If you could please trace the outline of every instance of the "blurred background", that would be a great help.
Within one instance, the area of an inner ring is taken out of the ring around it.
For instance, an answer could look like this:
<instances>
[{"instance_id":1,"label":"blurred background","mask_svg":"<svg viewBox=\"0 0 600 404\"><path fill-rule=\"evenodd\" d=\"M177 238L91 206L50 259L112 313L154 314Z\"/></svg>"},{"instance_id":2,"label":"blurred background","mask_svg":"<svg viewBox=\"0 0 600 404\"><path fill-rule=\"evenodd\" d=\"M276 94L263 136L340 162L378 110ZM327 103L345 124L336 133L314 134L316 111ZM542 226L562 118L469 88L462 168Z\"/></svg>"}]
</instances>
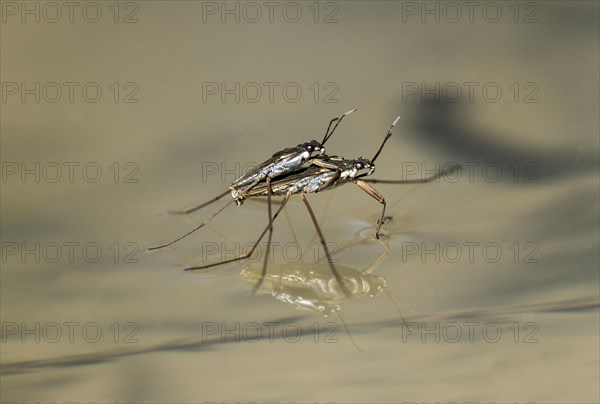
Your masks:
<instances>
[{"instance_id":1,"label":"blurred background","mask_svg":"<svg viewBox=\"0 0 600 404\"><path fill-rule=\"evenodd\" d=\"M1 46L1 323L1 401L192 402L275 401L320 402L599 402L599 156L599 7L597 2L448 2L370 1L244 2L224 1L24 2L2 1ZM224 203L220 201L187 217L167 214L221 194L234 179L283 148L322 137L330 119L356 107L327 144L328 154L372 158L394 117L402 117L379 159L374 179L419 180L457 163L462 169L428 184L395 185L372 184L388 201L382 241L372 236L382 206L353 184L308 197L340 271L355 289L351 300L341 297L303 203L295 196L275 224L267 281L255 296L251 291L264 256L264 239L251 261L187 273L182 268L220 261L246 252L267 224L266 204L249 201L240 207L231 206L204 228L169 248L150 252L146 249L172 240L194 227Z\"/></svg>"}]
</instances>

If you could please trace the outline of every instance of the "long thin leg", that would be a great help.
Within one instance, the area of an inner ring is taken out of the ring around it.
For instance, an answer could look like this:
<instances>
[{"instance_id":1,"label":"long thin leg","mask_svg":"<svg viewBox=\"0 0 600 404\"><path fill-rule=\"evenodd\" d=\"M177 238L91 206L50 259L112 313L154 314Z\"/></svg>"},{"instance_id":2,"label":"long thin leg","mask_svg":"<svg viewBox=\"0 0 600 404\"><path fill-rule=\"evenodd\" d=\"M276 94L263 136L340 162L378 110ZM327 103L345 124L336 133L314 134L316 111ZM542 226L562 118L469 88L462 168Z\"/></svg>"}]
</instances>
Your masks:
<instances>
[{"instance_id":1,"label":"long thin leg","mask_svg":"<svg viewBox=\"0 0 600 404\"><path fill-rule=\"evenodd\" d=\"M205 225L227 207L232 203L237 200L233 199L227 203L199 225L195 228L176 239L166 244L154 247L148 248L148 250L154 250L166 247L171 245L193 233L201 228ZM242 195L246 193L258 184L260 180L257 180L248 187L242 191ZM196 208L192 208L191 211L197 210Z\"/></svg>"},{"instance_id":2,"label":"long thin leg","mask_svg":"<svg viewBox=\"0 0 600 404\"><path fill-rule=\"evenodd\" d=\"M376 240L383 246L384 250L384 252L369 265L369 267L361 272L363 275L372 273L375 269L377 269L380 264L386 257L390 255L390 252L388 247L386 243L385 243L381 240Z\"/></svg>"},{"instance_id":3,"label":"long thin leg","mask_svg":"<svg viewBox=\"0 0 600 404\"><path fill-rule=\"evenodd\" d=\"M438 173L428 177L420 179L400 180L390 180L368 179L362 179L363 182L371 183L392 184L419 184L432 182L437 180L456 171L460 167L453 164L449 169L440 171Z\"/></svg>"},{"instance_id":4,"label":"long thin leg","mask_svg":"<svg viewBox=\"0 0 600 404\"><path fill-rule=\"evenodd\" d=\"M269 225L268 234L269 232L266 248L261 275L259 279L253 288L252 293L256 294L263 282L266 275L271 243L272 242L273 228L271 197L272 192L271 187L271 178L268 177L266 181L267 192L268 208L268 221Z\"/></svg>"},{"instance_id":5,"label":"long thin leg","mask_svg":"<svg viewBox=\"0 0 600 404\"><path fill-rule=\"evenodd\" d=\"M169 211L170 214L184 215L192 213L217 201L223 197L231 192L231 189L229 189L224 192L213 198L212 199L194 207L179 211ZM240 193L245 194L255 187L260 182L260 178L256 180Z\"/></svg>"},{"instance_id":6,"label":"long thin leg","mask_svg":"<svg viewBox=\"0 0 600 404\"><path fill-rule=\"evenodd\" d=\"M227 260L211 264L201 266L197 266L185 268L186 271L191 270L196 270L209 268L215 266L221 265L245 259L250 257L257 247L258 245L282 210L289 200L292 194L288 193L285 197L280 206L273 216L271 221L263 231L255 243L250 251L246 254L242 256Z\"/></svg>"},{"instance_id":7,"label":"long thin leg","mask_svg":"<svg viewBox=\"0 0 600 404\"><path fill-rule=\"evenodd\" d=\"M351 333L349 328L346 323L342 315L341 316L341 311L336 311L336 312L340 318L341 321L352 343L359 352L363 352L355 341Z\"/></svg>"},{"instance_id":8,"label":"long thin leg","mask_svg":"<svg viewBox=\"0 0 600 404\"><path fill-rule=\"evenodd\" d=\"M432 182L439 178L437 174L430 177L422 179L399 180L385 180L373 179L369 179L361 180L367 183L391 184L420 184Z\"/></svg>"},{"instance_id":9,"label":"long thin leg","mask_svg":"<svg viewBox=\"0 0 600 404\"><path fill-rule=\"evenodd\" d=\"M378 240L379 238L379 234L383 221L385 213L386 206L386 202L384 197L380 194L371 186L367 183L362 180L354 180L355 184L357 185L368 194L379 202L383 205L381 215L377 223L375 235Z\"/></svg>"},{"instance_id":10,"label":"long thin leg","mask_svg":"<svg viewBox=\"0 0 600 404\"><path fill-rule=\"evenodd\" d=\"M331 200L333 194L331 192L326 200L326 204L323 210L323 212L321 216L321 222L323 222L324 221L328 211ZM308 249L312 246L318 236L316 233L311 239L310 241L302 251L301 253L304 257L304 255ZM337 252L339 253L339 249Z\"/></svg>"},{"instance_id":11,"label":"long thin leg","mask_svg":"<svg viewBox=\"0 0 600 404\"><path fill-rule=\"evenodd\" d=\"M231 191L230 189L226 190L226 191L210 200L203 203L194 207L189 208L184 210L174 211L170 211L167 213L179 215L184 215L192 213L213 203L219 200L226 195L228 195Z\"/></svg>"},{"instance_id":12,"label":"long thin leg","mask_svg":"<svg viewBox=\"0 0 600 404\"><path fill-rule=\"evenodd\" d=\"M307 208L320 239L321 245L322 245L326 255L326 259L329 265L334 276L335 277L347 298L353 297L345 284L343 279L335 267L332 261L326 242L319 226L314 213L304 193L301 193L301 197Z\"/></svg>"},{"instance_id":13,"label":"long thin leg","mask_svg":"<svg viewBox=\"0 0 600 404\"><path fill-rule=\"evenodd\" d=\"M250 202L255 202L264 204L268 204L268 200L267 199L263 199L263 197L253 197L246 200ZM273 205L280 205L281 203L281 201L276 200L272 200L271 203Z\"/></svg>"},{"instance_id":14,"label":"long thin leg","mask_svg":"<svg viewBox=\"0 0 600 404\"><path fill-rule=\"evenodd\" d=\"M384 290L385 293L392 302L394 305L403 323L403 324L407 324L407 323L400 309L399 305L397 301L394 297L388 289Z\"/></svg>"},{"instance_id":15,"label":"long thin leg","mask_svg":"<svg viewBox=\"0 0 600 404\"><path fill-rule=\"evenodd\" d=\"M171 245L193 233L198 230L204 226L211 220L236 200L233 199L227 203L199 225L178 238L170 242L163 245L148 248L148 250L154 250L166 247Z\"/></svg>"}]
</instances>

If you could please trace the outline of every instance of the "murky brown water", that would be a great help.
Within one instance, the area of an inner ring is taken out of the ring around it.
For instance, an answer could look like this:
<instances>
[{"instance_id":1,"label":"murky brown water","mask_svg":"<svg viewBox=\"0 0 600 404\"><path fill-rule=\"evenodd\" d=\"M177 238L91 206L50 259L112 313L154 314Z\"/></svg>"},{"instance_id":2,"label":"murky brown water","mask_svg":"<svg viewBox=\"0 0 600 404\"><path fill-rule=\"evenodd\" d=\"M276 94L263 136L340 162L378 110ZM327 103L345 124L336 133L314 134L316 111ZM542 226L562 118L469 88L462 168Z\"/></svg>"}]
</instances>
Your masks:
<instances>
[{"instance_id":1,"label":"murky brown water","mask_svg":"<svg viewBox=\"0 0 600 404\"><path fill-rule=\"evenodd\" d=\"M598 3L588 2L484 2L469 14L465 3L378 2L276 3L272 17L263 3L160 2L78 3L70 23L67 7L28 2L26 7L41 14L22 14L23 3L2 2L2 148L1 401L192 402L220 401L447 402L599 402L598 59ZM354 299L346 299L332 276L303 203L295 197L275 224L269 276L256 296L251 293L262 259L205 272L185 272L182 268L229 258L247 249L267 223L266 204L253 202L230 208L199 232L170 248L150 253L145 248L171 240L200 223L218 204L187 217L164 214L214 197L244 170L282 148L322 136L330 119L352 108L359 110L347 118L327 145L330 154L372 157L395 115L403 116L379 159L374 179L415 179L453 162L463 164L460 173L427 185L373 185L387 198L386 236L379 242L372 237L381 206L353 184L309 197L342 275L353 288ZM432 14L421 15L424 7L439 11L439 24ZM227 8L241 13L220 15Z\"/></svg>"}]
</instances>

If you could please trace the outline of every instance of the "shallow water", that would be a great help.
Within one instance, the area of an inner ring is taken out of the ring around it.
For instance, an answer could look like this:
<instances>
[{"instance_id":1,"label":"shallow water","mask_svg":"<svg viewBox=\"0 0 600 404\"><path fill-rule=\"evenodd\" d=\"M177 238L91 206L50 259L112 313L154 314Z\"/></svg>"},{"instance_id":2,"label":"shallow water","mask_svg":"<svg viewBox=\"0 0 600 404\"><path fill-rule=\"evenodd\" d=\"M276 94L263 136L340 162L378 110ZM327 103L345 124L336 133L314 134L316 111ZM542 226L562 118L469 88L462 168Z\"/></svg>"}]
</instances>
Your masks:
<instances>
[{"instance_id":1,"label":"shallow water","mask_svg":"<svg viewBox=\"0 0 600 404\"><path fill-rule=\"evenodd\" d=\"M280 401L313 402L599 402L599 350L598 3L522 2L516 17L513 3L497 3L503 13L495 24L476 12L469 23L464 3L462 17L453 24L451 10L439 2L440 22L421 20L421 2L360 2L319 3L317 18L314 3L290 3L304 12L296 24L277 14L250 23L252 9L240 9L240 22L219 16L224 2L123 2L116 18L111 3L100 3L102 18L91 24L79 15L52 24L43 10L38 24L2 4L6 19L2 24L2 144L1 401L191 402ZM255 296L251 293L265 249L252 262L187 273L183 268L230 258L248 248L268 222L266 204L249 201L240 207L231 207L198 232L170 248L148 253L147 248L172 240L205 219L220 203L188 216L168 215L166 211L188 207L217 195L244 170L280 149L322 136L330 119L354 107L359 110L345 120L327 145L329 154L372 157L395 115L403 116L378 160L374 179L417 179L451 163L462 164L461 172L428 184L397 185L373 184L388 200L382 241L372 238L381 206L353 184L309 197L341 274L355 287L352 300L340 293L303 203L294 197L275 224L269 277ZM56 103L53 82L94 83L86 96L76 90L70 103L67 84ZM20 82L40 91L21 101ZM98 86L103 93L97 102L89 102ZM335 309L324 318L317 307ZM295 103L292 90L303 89Z\"/></svg>"}]
</instances>

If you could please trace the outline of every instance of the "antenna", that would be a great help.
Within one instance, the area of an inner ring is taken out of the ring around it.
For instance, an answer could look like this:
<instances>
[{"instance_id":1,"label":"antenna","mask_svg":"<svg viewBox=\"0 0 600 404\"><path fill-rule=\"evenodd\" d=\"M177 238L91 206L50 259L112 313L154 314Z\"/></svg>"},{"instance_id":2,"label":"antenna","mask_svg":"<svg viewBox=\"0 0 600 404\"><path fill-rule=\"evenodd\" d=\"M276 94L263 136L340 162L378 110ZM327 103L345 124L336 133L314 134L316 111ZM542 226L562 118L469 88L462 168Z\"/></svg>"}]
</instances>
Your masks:
<instances>
[{"instance_id":1,"label":"antenna","mask_svg":"<svg viewBox=\"0 0 600 404\"><path fill-rule=\"evenodd\" d=\"M322 142L321 141L321 145L324 145L329 139L333 134L336 129L341 122L344 117L356 111L358 109L353 109L349 111L348 111L341 116L342 117L332 119L330 122L325 135ZM334 122L336 122L337 120L337 122L331 131L329 134L329 130Z\"/></svg>"},{"instance_id":2,"label":"antenna","mask_svg":"<svg viewBox=\"0 0 600 404\"><path fill-rule=\"evenodd\" d=\"M399 115L394 121L390 127L385 137L383 142L373 158L371 160L372 163L374 163L376 159L377 159L383 148L385 144L391 135L392 134L392 130L397 123L400 119Z\"/></svg>"}]
</instances>

